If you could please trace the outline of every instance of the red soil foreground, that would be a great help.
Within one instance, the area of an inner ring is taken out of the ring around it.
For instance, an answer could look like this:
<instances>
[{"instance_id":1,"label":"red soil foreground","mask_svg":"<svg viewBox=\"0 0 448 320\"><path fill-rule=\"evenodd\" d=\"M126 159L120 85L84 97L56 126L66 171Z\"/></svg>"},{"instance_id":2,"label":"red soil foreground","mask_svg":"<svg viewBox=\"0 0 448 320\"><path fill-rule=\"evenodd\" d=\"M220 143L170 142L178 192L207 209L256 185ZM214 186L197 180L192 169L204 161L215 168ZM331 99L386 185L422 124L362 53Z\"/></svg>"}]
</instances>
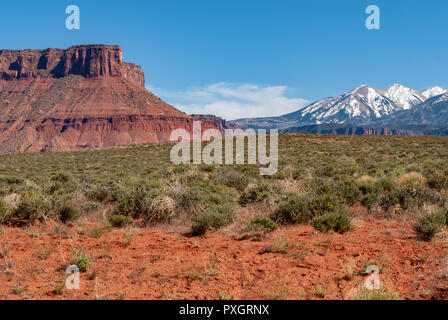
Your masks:
<instances>
[{"instance_id":1,"label":"red soil foreground","mask_svg":"<svg viewBox=\"0 0 448 320\"><path fill-rule=\"evenodd\" d=\"M26 228L4 227L0 230L1 261L0 284L0 299L216 299L223 298L246 299L349 299L363 284L366 278L362 273L366 263L376 263L381 269L381 282L384 287L395 292L400 299L443 299L448 297L448 269L446 233L439 234L431 243L422 242L407 223L384 220L374 222L358 220L354 230L343 235L317 233L310 225L279 229L260 241L246 240L236 240L220 234L210 234L204 237L191 238L157 229L137 229L131 243L122 229L106 232L99 238L78 235L70 239L59 235L50 235L55 226L50 224ZM60 296L54 293L56 283L66 277L65 268L70 264L73 248L83 246L87 253L91 255L93 262L87 273L81 273L80 290L65 290ZM280 238L290 246L285 253L263 253L263 246L278 244ZM47 259L40 259L38 252L43 248L49 249L50 254ZM75 226L67 228L66 232L76 234Z\"/></svg>"}]
</instances>

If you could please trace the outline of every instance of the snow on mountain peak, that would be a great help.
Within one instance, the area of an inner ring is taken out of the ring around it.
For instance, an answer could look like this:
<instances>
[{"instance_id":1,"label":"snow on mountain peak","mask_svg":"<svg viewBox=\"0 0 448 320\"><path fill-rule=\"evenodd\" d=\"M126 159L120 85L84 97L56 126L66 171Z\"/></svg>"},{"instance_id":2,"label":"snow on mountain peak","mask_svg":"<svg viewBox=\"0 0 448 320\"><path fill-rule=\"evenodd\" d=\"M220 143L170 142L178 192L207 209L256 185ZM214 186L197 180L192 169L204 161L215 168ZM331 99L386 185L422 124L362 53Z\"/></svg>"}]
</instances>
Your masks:
<instances>
[{"instance_id":1,"label":"snow on mountain peak","mask_svg":"<svg viewBox=\"0 0 448 320\"><path fill-rule=\"evenodd\" d=\"M448 90L443 88L439 86L435 86L435 87L428 89L422 92L422 95L427 99L432 98L432 97L440 95L448 92Z\"/></svg>"},{"instance_id":2,"label":"snow on mountain peak","mask_svg":"<svg viewBox=\"0 0 448 320\"><path fill-rule=\"evenodd\" d=\"M367 85L362 85L339 96L320 100L312 104L301 110L301 116L305 121L314 122L326 122L339 123L350 122L353 118L371 119L375 119L394 112L397 107L393 101L383 95L381 91L373 88Z\"/></svg>"},{"instance_id":3,"label":"snow on mountain peak","mask_svg":"<svg viewBox=\"0 0 448 320\"><path fill-rule=\"evenodd\" d=\"M282 126L301 126L305 125L327 123L340 124L344 123L349 124L386 124L401 118L403 123L412 122L411 116L417 113L416 119L435 119L441 123L448 122L448 111L445 118L440 114L439 109L444 108L448 110L448 90L438 86L421 92L415 90L399 84L394 84L387 88L382 90L375 89L365 84L337 96L325 98L312 103L304 108L277 118L276 126L282 123ZM429 114L425 114L425 110L432 110ZM262 125L267 124L263 121Z\"/></svg>"},{"instance_id":4,"label":"snow on mountain peak","mask_svg":"<svg viewBox=\"0 0 448 320\"><path fill-rule=\"evenodd\" d=\"M357 94L364 95L368 93L368 89L372 87L368 86L370 85L364 84L360 86L344 94Z\"/></svg>"},{"instance_id":5,"label":"snow on mountain peak","mask_svg":"<svg viewBox=\"0 0 448 320\"><path fill-rule=\"evenodd\" d=\"M423 94L405 86L398 84L394 84L388 88L381 90L384 96L395 102L400 109L408 110L417 105L425 101L426 97Z\"/></svg>"},{"instance_id":6,"label":"snow on mountain peak","mask_svg":"<svg viewBox=\"0 0 448 320\"><path fill-rule=\"evenodd\" d=\"M299 112L303 121L309 123L348 123L352 121L367 121L374 120L401 110L407 110L411 109L427 100L427 96L435 96L447 92L448 90L438 87L433 88L423 92L419 92L400 84L395 84L383 90L378 90L365 84L338 96L322 99L306 107Z\"/></svg>"}]
</instances>

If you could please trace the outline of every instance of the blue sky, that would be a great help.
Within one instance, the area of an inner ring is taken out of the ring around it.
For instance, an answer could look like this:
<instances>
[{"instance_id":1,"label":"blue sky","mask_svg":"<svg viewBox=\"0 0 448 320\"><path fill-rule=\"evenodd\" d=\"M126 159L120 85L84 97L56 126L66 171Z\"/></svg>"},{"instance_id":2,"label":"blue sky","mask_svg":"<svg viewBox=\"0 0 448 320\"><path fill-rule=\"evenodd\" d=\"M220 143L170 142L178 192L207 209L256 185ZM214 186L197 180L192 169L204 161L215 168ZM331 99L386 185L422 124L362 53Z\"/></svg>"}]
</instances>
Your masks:
<instances>
[{"instance_id":1,"label":"blue sky","mask_svg":"<svg viewBox=\"0 0 448 320\"><path fill-rule=\"evenodd\" d=\"M223 0L105 1L63 0L22 1L0 1L0 47L10 49L64 47L76 44L100 43L121 45L125 60L143 66L149 88L166 100L187 112L211 112L227 117L278 115L295 110L309 102L328 96L336 95L365 83L377 88L383 88L398 82L420 91L436 85L448 87L446 72L448 65L448 1L442 0L413 1L409 0L366 1L362 0L318 0L310 1L288 0ZM65 28L65 8L73 3L81 9L81 30L69 31ZM372 3L381 9L381 30L366 30L365 25L365 8Z\"/></svg>"}]
</instances>

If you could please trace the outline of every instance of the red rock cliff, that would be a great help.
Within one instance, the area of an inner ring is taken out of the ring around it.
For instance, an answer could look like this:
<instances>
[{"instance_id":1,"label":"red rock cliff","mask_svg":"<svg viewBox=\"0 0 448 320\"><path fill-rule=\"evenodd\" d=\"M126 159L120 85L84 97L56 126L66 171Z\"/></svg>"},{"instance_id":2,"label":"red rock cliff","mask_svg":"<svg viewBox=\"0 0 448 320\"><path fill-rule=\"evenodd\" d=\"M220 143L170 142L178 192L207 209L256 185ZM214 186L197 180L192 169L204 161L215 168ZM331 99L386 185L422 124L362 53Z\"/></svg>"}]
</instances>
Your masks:
<instances>
[{"instance_id":1,"label":"red rock cliff","mask_svg":"<svg viewBox=\"0 0 448 320\"><path fill-rule=\"evenodd\" d=\"M145 84L144 74L140 67L134 64L128 63L122 61L122 52L120 46L104 45L80 45L73 46L66 50L58 49L34 50L0 50L0 78L7 80L30 78L60 78L72 75L78 75L88 78L103 76L117 77L121 77L140 85L143 88Z\"/></svg>"},{"instance_id":2,"label":"red rock cliff","mask_svg":"<svg viewBox=\"0 0 448 320\"><path fill-rule=\"evenodd\" d=\"M191 130L193 118L166 103L145 89L145 79L141 68L134 64L123 62L121 48L117 46L103 45L78 45L65 50L59 49L33 50L0 50L0 153L14 152L64 151L152 142L167 141L172 130L179 128ZM201 122L203 130L210 128L219 128L219 124L206 120Z\"/></svg>"}]
</instances>

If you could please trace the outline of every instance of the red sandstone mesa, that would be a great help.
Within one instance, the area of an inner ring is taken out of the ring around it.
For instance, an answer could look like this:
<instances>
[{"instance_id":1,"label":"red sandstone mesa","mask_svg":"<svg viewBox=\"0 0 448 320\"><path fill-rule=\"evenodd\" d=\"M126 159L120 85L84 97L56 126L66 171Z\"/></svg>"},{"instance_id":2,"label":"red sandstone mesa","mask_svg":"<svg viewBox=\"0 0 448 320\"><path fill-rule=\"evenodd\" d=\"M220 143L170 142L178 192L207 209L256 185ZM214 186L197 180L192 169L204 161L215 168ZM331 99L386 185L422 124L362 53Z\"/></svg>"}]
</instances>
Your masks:
<instances>
[{"instance_id":1,"label":"red sandstone mesa","mask_svg":"<svg viewBox=\"0 0 448 320\"><path fill-rule=\"evenodd\" d=\"M122 52L120 46L102 45L78 45L65 50L59 49L31 50L0 50L0 153L20 152L65 151L164 141L168 141L170 134L174 129L181 128L191 130L193 118L163 101L145 89L145 78L140 66L122 61ZM211 120L204 120L201 128L219 128L219 124Z\"/></svg>"}]
</instances>

